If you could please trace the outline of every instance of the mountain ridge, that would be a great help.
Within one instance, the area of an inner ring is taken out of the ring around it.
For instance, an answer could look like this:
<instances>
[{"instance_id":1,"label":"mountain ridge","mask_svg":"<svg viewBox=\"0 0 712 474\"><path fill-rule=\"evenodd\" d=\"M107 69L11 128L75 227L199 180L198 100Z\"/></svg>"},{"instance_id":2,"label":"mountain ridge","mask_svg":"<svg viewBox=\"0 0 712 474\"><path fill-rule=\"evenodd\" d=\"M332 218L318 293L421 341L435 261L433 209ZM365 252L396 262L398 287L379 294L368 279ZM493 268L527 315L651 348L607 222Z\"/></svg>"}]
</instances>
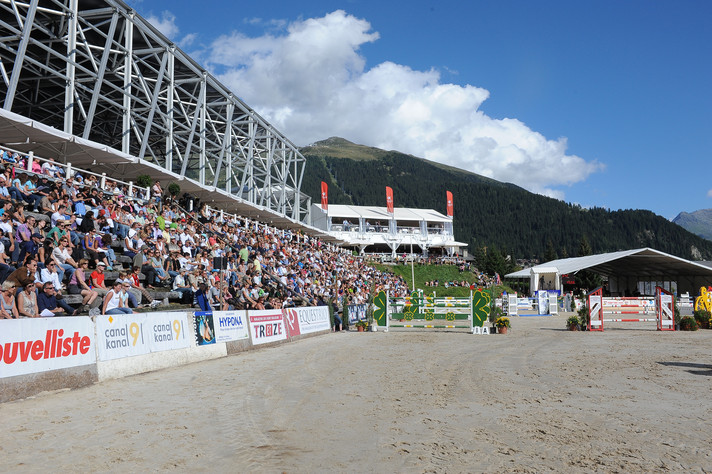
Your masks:
<instances>
[{"instance_id":1,"label":"mountain ridge","mask_svg":"<svg viewBox=\"0 0 712 474\"><path fill-rule=\"evenodd\" d=\"M690 213L684 212L679 213L672 221L674 223L684 228L690 232L703 238L708 240L712 240L712 209L701 209Z\"/></svg>"}]
</instances>

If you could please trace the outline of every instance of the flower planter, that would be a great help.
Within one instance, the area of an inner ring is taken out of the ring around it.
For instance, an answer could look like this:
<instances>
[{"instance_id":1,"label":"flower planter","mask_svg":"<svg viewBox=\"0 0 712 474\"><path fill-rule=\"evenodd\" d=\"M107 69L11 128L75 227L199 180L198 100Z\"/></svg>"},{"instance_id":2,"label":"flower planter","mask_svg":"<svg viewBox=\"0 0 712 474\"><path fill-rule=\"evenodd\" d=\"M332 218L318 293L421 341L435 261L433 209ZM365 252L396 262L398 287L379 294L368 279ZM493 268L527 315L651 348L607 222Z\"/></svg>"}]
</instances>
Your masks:
<instances>
[{"instance_id":1,"label":"flower planter","mask_svg":"<svg viewBox=\"0 0 712 474\"><path fill-rule=\"evenodd\" d=\"M358 326L357 328L358 332L364 332L364 327L362 326Z\"/></svg>"},{"instance_id":2,"label":"flower planter","mask_svg":"<svg viewBox=\"0 0 712 474\"><path fill-rule=\"evenodd\" d=\"M507 334L508 329L509 328L505 326L503 327L499 327L498 329L498 333L503 334Z\"/></svg>"},{"instance_id":3,"label":"flower planter","mask_svg":"<svg viewBox=\"0 0 712 474\"><path fill-rule=\"evenodd\" d=\"M578 331L579 329L578 325L576 324L571 324L573 325L569 325L568 330L571 331Z\"/></svg>"}]
</instances>

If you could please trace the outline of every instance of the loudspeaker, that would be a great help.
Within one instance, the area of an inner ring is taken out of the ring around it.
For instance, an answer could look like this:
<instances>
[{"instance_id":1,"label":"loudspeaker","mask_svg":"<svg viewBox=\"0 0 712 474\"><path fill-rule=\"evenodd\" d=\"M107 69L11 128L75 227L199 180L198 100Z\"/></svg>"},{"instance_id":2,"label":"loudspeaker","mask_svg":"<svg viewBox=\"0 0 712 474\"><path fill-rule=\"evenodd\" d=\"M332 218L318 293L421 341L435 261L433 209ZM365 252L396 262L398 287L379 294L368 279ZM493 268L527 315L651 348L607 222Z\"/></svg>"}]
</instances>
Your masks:
<instances>
[{"instance_id":1,"label":"loudspeaker","mask_svg":"<svg viewBox=\"0 0 712 474\"><path fill-rule=\"evenodd\" d=\"M225 257L214 257L213 260L213 269L226 270L227 268L227 258Z\"/></svg>"}]
</instances>

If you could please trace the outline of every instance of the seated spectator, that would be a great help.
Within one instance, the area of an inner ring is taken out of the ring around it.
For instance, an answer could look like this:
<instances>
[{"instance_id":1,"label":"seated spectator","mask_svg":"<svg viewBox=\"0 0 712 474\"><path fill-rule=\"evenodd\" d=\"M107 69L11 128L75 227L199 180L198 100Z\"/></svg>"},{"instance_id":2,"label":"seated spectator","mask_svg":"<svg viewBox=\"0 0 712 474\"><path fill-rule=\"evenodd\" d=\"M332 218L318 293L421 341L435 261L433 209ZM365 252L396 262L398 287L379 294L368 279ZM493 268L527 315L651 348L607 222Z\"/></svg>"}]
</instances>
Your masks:
<instances>
[{"instance_id":1,"label":"seated spectator","mask_svg":"<svg viewBox=\"0 0 712 474\"><path fill-rule=\"evenodd\" d=\"M37 260L29 256L24 265L18 268L9 275L6 280L14 285L17 289L23 288L30 285L34 285L35 281L35 275L37 271Z\"/></svg>"},{"instance_id":2,"label":"seated spectator","mask_svg":"<svg viewBox=\"0 0 712 474\"><path fill-rule=\"evenodd\" d=\"M19 316L16 304L15 287L13 283L6 281L2 283L0 299L0 319L18 319Z\"/></svg>"},{"instance_id":3,"label":"seated spectator","mask_svg":"<svg viewBox=\"0 0 712 474\"><path fill-rule=\"evenodd\" d=\"M43 291L37 295L37 302L39 314L41 314L46 310L51 312L55 315L64 312L68 315L75 315L79 314L79 309L75 310L62 299L57 299L56 295L57 291L50 281L43 285Z\"/></svg>"},{"instance_id":4,"label":"seated spectator","mask_svg":"<svg viewBox=\"0 0 712 474\"><path fill-rule=\"evenodd\" d=\"M96 292L101 296L106 295L110 290L106 287L104 282L105 278L104 270L106 266L104 262L100 261L97 265L95 271L91 273L90 277L92 289Z\"/></svg>"},{"instance_id":5,"label":"seated spectator","mask_svg":"<svg viewBox=\"0 0 712 474\"><path fill-rule=\"evenodd\" d=\"M0 227L0 282L4 281L12 272L16 270L14 266L9 264L9 257L6 252L4 235L4 231Z\"/></svg>"},{"instance_id":6,"label":"seated spectator","mask_svg":"<svg viewBox=\"0 0 712 474\"><path fill-rule=\"evenodd\" d=\"M140 281L140 267L134 266L131 273L129 274L128 278L131 287L141 292L147 303L149 303L153 306L158 305L159 301L157 300L153 300L152 296L145 287ZM138 301L141 302L140 298Z\"/></svg>"},{"instance_id":7,"label":"seated spectator","mask_svg":"<svg viewBox=\"0 0 712 474\"><path fill-rule=\"evenodd\" d=\"M60 274L60 281L64 281L65 274L69 280L80 265L72 258L70 248L70 243L66 235L60 239L59 246L53 249L51 255L52 260L57 263L57 269Z\"/></svg>"},{"instance_id":8,"label":"seated spectator","mask_svg":"<svg viewBox=\"0 0 712 474\"><path fill-rule=\"evenodd\" d=\"M132 314L133 312L127 305L127 299L122 295L123 291L123 283L118 280L116 280L111 290L108 291L104 297L102 308L102 314Z\"/></svg>"},{"instance_id":9,"label":"seated spectator","mask_svg":"<svg viewBox=\"0 0 712 474\"><path fill-rule=\"evenodd\" d=\"M33 283L26 285L17 297L17 305L20 318L35 318L39 317L39 313L37 301L36 287L33 280Z\"/></svg>"},{"instance_id":10,"label":"seated spectator","mask_svg":"<svg viewBox=\"0 0 712 474\"><path fill-rule=\"evenodd\" d=\"M82 305L87 306L92 306L98 296L99 293L90 288L86 281L86 273L89 263L87 259L81 259L77 268L70 278L68 289L69 294L81 294L83 298Z\"/></svg>"},{"instance_id":11,"label":"seated spectator","mask_svg":"<svg viewBox=\"0 0 712 474\"><path fill-rule=\"evenodd\" d=\"M186 304L192 304L193 299L194 295L194 291L186 279L186 269L181 267L173 282L173 290L181 293L181 303Z\"/></svg>"}]
</instances>

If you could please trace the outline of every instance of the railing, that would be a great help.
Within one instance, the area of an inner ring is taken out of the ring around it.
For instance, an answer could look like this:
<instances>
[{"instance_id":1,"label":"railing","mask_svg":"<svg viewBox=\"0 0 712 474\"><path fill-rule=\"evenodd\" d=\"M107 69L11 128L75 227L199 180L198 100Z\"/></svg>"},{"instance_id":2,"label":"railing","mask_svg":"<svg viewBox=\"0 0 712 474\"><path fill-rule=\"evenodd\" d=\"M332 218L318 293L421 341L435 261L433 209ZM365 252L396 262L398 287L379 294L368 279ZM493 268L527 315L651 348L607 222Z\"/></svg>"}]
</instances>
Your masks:
<instances>
[{"instance_id":1,"label":"railing","mask_svg":"<svg viewBox=\"0 0 712 474\"><path fill-rule=\"evenodd\" d=\"M150 188L135 185L132 181L126 182L111 178L106 178L106 173L99 174L84 169L74 168L70 162L66 164L57 162L53 160L35 156L33 151L26 155L3 145L0 149L2 161L15 166L16 170L18 169L25 173L46 176L52 180L63 177L68 179L80 173L83 181L85 176L92 176L96 178L97 188L110 193L117 188L124 187L126 196L133 198L146 200L150 199ZM46 163L50 163L56 167L58 176L52 176L41 166ZM37 169L33 170L33 163L43 163ZM107 190L107 183L111 185Z\"/></svg>"}]
</instances>

